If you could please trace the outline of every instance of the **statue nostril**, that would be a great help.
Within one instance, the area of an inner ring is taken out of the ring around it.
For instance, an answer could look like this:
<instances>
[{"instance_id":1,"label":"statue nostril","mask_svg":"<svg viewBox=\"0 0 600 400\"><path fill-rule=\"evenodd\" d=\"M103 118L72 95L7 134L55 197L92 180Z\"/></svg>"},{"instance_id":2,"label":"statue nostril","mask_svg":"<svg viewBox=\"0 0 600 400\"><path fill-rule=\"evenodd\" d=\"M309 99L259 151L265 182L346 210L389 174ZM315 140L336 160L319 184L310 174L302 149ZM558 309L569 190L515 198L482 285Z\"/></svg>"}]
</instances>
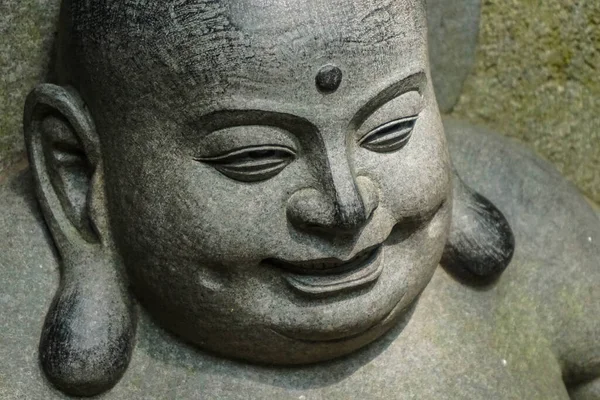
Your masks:
<instances>
[{"instance_id":1,"label":"statue nostril","mask_svg":"<svg viewBox=\"0 0 600 400\"><path fill-rule=\"evenodd\" d=\"M374 183L368 178L362 176L357 178L354 195L352 201L341 204L335 198L313 188L306 188L299 190L292 195L288 201L287 214L289 221L298 228L307 231L320 232L325 231L338 233L353 234L358 233L368 223L379 203L378 190Z\"/></svg>"},{"instance_id":2,"label":"statue nostril","mask_svg":"<svg viewBox=\"0 0 600 400\"><path fill-rule=\"evenodd\" d=\"M367 221L371 218L374 212L379 206L379 189L371 179L365 176L359 176L357 179L357 187L364 206L365 212L365 217Z\"/></svg>"}]
</instances>

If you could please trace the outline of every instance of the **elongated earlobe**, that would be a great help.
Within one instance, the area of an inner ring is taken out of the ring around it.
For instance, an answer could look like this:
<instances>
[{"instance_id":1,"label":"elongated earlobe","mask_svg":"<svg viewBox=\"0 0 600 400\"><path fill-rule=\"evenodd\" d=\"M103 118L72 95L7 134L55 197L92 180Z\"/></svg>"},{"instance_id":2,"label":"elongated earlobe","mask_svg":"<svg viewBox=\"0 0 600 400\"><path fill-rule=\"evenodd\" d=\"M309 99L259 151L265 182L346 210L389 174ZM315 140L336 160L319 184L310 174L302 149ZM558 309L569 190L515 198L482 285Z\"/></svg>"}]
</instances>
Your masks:
<instances>
[{"instance_id":1,"label":"elongated earlobe","mask_svg":"<svg viewBox=\"0 0 600 400\"><path fill-rule=\"evenodd\" d=\"M441 263L448 271L461 278L472 281L485 283L498 277L505 269L512 259L515 243L514 236L509 224L503 214L487 199L469 188L455 172L454 177L454 202L452 214L452 225L448 241L444 251Z\"/></svg>"},{"instance_id":2,"label":"elongated earlobe","mask_svg":"<svg viewBox=\"0 0 600 400\"><path fill-rule=\"evenodd\" d=\"M61 283L45 320L40 341L40 361L47 378L59 389L71 395L90 396L104 392L116 384L127 368L134 343L137 315L110 233L105 203L101 155L93 123L82 100L73 89L44 84L34 89L27 98L24 117L25 137L38 200L59 255L61 270Z\"/></svg>"},{"instance_id":3,"label":"elongated earlobe","mask_svg":"<svg viewBox=\"0 0 600 400\"><path fill-rule=\"evenodd\" d=\"M80 265L63 266L64 271L69 269L73 272L63 274L60 286L45 320L40 341L40 357L41 365L48 379L60 390L71 395L88 396L99 394L113 387L123 375L129 363L134 340L136 322L134 306L130 297L115 271L114 265L107 265L104 257L90 257L80 261Z\"/></svg>"}]
</instances>

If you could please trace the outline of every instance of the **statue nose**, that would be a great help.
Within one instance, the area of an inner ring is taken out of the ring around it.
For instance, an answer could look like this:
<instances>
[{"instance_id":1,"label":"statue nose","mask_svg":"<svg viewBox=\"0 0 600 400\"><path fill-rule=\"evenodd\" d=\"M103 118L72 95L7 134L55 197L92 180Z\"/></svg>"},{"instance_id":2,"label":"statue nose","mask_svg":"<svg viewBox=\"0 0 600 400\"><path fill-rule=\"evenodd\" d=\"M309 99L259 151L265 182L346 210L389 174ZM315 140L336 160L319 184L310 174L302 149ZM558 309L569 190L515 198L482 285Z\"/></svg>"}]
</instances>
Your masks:
<instances>
[{"instance_id":1,"label":"statue nose","mask_svg":"<svg viewBox=\"0 0 600 400\"><path fill-rule=\"evenodd\" d=\"M378 205L378 197L376 188L372 181L365 177L359 177L356 182L334 190L319 190L312 188L301 189L293 194L288 201L287 213L289 221L296 227L305 231L319 231L327 233L354 235L362 230Z\"/></svg>"}]
</instances>

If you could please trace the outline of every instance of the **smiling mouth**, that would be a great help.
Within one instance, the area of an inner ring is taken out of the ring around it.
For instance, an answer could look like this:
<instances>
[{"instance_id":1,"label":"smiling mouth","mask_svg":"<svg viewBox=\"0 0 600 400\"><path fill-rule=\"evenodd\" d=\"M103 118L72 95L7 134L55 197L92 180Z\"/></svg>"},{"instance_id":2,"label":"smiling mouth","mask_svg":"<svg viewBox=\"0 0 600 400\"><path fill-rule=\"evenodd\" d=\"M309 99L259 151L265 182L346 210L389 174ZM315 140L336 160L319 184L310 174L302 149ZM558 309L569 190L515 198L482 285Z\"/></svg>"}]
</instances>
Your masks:
<instances>
[{"instance_id":1,"label":"smiling mouth","mask_svg":"<svg viewBox=\"0 0 600 400\"><path fill-rule=\"evenodd\" d=\"M360 288L377 280L383 271L383 247L382 244L365 249L353 258L345 262L337 259L325 259L301 262L290 262L274 259L265 260L270 264L276 266L284 271L283 277L291 287L304 294L313 295L331 295L343 291Z\"/></svg>"}]
</instances>

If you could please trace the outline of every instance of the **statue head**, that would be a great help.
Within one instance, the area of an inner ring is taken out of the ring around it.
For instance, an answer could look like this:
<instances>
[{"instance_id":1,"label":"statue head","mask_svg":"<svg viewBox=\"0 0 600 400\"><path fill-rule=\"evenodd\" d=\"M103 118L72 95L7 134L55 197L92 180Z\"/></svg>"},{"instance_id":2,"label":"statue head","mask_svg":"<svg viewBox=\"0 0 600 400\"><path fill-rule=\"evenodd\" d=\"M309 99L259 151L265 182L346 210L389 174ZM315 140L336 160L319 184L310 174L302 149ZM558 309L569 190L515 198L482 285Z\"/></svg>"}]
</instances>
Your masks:
<instances>
[{"instance_id":1,"label":"statue head","mask_svg":"<svg viewBox=\"0 0 600 400\"><path fill-rule=\"evenodd\" d=\"M445 254L450 264L462 256L461 243L451 241L452 200L460 184L453 175L429 72L424 1L416 0L355 2L344 0L233 0L105 1L65 0L62 9L55 84L38 86L29 97L25 116L26 136L40 203L63 263L63 282L48 317L41 342L42 365L58 386L77 393L96 392L115 382L126 366L136 322L130 290L162 325L188 342L225 356L272 364L314 363L347 354L379 338L413 306ZM94 327L93 334L76 331L83 323ZM61 348L57 338L67 332L70 342Z\"/></svg>"}]
</instances>

